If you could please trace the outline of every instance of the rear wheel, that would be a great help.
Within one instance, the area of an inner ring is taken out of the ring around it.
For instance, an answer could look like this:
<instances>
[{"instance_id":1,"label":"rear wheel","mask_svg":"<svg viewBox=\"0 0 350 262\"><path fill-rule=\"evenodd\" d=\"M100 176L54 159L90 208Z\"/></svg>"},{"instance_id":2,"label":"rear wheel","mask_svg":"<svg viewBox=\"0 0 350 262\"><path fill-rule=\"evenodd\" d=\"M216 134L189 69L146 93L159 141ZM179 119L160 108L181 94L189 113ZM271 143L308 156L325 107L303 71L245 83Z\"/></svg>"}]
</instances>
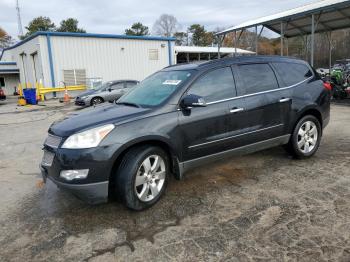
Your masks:
<instances>
[{"instance_id":1,"label":"rear wheel","mask_svg":"<svg viewBox=\"0 0 350 262\"><path fill-rule=\"evenodd\" d=\"M310 157L315 154L318 149L321 139L322 132L320 123L317 118L311 115L308 115L299 120L294 130L291 138L288 145L286 147L287 151L293 155L298 158L306 158Z\"/></svg>"},{"instance_id":2,"label":"rear wheel","mask_svg":"<svg viewBox=\"0 0 350 262\"><path fill-rule=\"evenodd\" d=\"M168 156L161 148L153 146L143 146L141 147L133 148L124 156L117 173L115 182L116 188L116 192L124 204L129 208L135 210L143 210L155 204L161 197L166 187L169 174L169 161Z\"/></svg>"},{"instance_id":3,"label":"rear wheel","mask_svg":"<svg viewBox=\"0 0 350 262\"><path fill-rule=\"evenodd\" d=\"M104 100L102 98L98 97L94 97L91 101L91 105L93 106L104 102Z\"/></svg>"}]
</instances>

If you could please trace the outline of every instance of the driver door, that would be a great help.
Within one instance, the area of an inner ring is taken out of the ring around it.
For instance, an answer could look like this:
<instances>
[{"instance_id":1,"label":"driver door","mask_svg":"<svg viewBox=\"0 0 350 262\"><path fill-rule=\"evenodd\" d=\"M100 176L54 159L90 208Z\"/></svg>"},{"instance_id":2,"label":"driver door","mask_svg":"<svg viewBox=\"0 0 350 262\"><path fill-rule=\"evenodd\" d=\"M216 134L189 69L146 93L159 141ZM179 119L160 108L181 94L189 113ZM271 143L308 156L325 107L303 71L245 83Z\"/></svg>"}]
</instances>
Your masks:
<instances>
[{"instance_id":1,"label":"driver door","mask_svg":"<svg viewBox=\"0 0 350 262\"><path fill-rule=\"evenodd\" d=\"M125 83L123 82L119 82L117 83L112 84L107 88L106 92L107 96L105 100L108 101L113 101L119 98L123 93L123 91Z\"/></svg>"},{"instance_id":2,"label":"driver door","mask_svg":"<svg viewBox=\"0 0 350 262\"><path fill-rule=\"evenodd\" d=\"M194 107L190 109L182 109L179 113L179 127L182 144L182 160L186 161L217 153L223 151L226 146L226 140L228 133L228 115L230 102L226 100L236 96L235 85L231 67L222 67L210 70L206 72L193 83L185 95L191 94L203 97L206 103L206 107Z\"/></svg>"}]
</instances>

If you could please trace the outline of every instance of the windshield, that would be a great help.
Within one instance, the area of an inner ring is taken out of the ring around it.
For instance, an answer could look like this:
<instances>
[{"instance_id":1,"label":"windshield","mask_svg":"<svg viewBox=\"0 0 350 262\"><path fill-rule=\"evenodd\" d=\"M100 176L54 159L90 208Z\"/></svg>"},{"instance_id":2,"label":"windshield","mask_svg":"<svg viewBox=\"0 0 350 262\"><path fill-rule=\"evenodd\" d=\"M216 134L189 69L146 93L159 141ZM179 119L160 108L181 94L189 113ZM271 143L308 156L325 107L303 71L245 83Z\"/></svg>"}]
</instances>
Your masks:
<instances>
[{"instance_id":1,"label":"windshield","mask_svg":"<svg viewBox=\"0 0 350 262\"><path fill-rule=\"evenodd\" d=\"M176 89L180 87L189 79L191 75L191 71L161 71L152 75L144 80L134 89L119 99L117 103L128 103L146 107L149 106L155 106L159 105L172 95Z\"/></svg>"}]
</instances>

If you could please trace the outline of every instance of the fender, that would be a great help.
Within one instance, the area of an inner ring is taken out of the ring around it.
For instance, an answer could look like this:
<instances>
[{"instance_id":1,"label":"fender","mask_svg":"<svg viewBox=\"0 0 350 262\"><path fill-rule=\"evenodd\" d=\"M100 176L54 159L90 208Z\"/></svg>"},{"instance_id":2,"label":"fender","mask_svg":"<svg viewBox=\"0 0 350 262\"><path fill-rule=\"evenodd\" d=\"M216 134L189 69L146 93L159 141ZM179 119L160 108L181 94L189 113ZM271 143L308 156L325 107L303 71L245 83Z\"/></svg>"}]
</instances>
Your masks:
<instances>
[{"instance_id":1,"label":"fender","mask_svg":"<svg viewBox=\"0 0 350 262\"><path fill-rule=\"evenodd\" d=\"M120 156L127 150L132 147L139 144L152 143L159 143L164 146L166 146L169 152L171 159L172 163L173 171L175 178L179 180L182 179L182 174L179 162L179 159L178 150L170 138L163 135L155 134L150 134L139 137L132 139L125 143L121 144L121 145L114 154L113 157L113 162L117 161Z\"/></svg>"}]
</instances>

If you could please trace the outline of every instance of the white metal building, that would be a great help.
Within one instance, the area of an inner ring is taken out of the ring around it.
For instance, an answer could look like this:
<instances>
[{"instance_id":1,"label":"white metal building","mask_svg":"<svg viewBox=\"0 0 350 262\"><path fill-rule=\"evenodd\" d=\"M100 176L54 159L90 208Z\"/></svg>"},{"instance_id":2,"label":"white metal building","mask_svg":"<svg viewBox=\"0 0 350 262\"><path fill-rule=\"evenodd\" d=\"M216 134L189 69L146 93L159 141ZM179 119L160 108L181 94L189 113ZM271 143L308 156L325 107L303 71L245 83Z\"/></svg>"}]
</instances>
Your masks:
<instances>
[{"instance_id":1,"label":"white metal building","mask_svg":"<svg viewBox=\"0 0 350 262\"><path fill-rule=\"evenodd\" d=\"M183 63L195 61L207 60L218 59L218 48L216 47L193 46L174 46L174 63ZM220 57L222 58L226 56L233 56L235 53L239 55L255 55L255 52L253 52L239 48L221 47L219 51L220 51Z\"/></svg>"},{"instance_id":2,"label":"white metal building","mask_svg":"<svg viewBox=\"0 0 350 262\"><path fill-rule=\"evenodd\" d=\"M85 84L87 79L98 79L105 81L120 79L130 79L141 80L147 76L169 65L173 64L173 50L175 39L162 37L114 35L100 34L76 33L48 32L38 32L9 48L4 49L0 57L0 75L5 81L5 92L9 94L13 93L13 78L8 85L9 73L8 69L11 69L12 77L19 73L19 80L22 85L33 86L37 83L42 82L45 87L49 87L62 86L62 80L68 85L74 85Z\"/></svg>"}]
</instances>

